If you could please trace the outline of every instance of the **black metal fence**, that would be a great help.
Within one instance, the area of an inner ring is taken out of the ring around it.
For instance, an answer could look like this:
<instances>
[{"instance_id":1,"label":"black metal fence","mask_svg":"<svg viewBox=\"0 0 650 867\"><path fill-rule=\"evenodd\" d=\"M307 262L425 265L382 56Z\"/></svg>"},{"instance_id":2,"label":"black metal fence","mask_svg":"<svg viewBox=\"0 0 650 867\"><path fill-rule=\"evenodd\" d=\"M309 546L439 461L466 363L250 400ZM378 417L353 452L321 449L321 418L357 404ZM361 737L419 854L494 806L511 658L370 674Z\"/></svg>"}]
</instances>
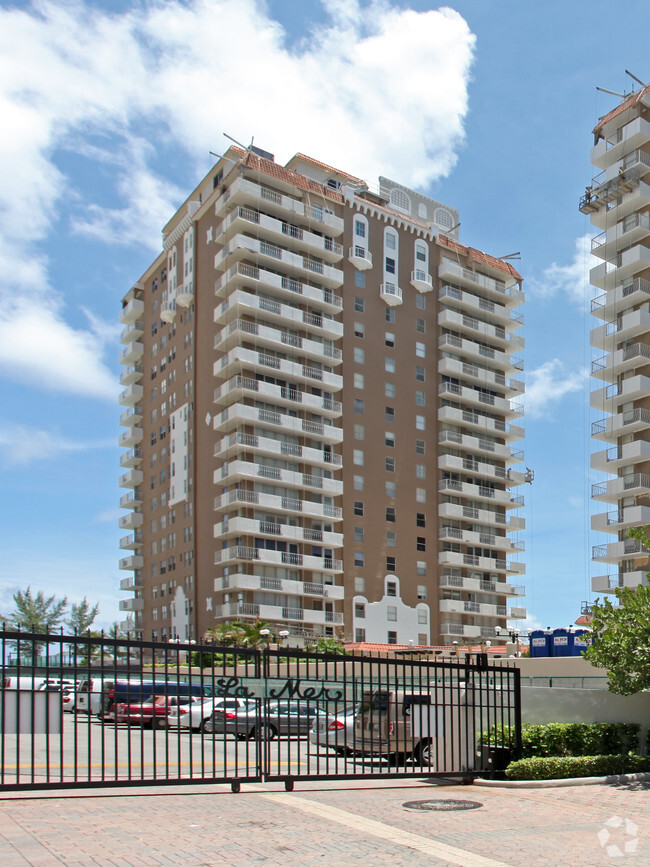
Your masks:
<instances>
[{"instance_id":1,"label":"black metal fence","mask_svg":"<svg viewBox=\"0 0 650 867\"><path fill-rule=\"evenodd\" d=\"M254 649L170 643L0 631L2 690L0 694L0 790L164 784L229 783L237 792L242 782L281 780L291 790L295 781L376 776L453 777L471 778L499 769L505 758L519 754L521 733L519 670L506 664L492 664L483 653L454 660L323 655L286 648Z\"/></svg>"}]
</instances>

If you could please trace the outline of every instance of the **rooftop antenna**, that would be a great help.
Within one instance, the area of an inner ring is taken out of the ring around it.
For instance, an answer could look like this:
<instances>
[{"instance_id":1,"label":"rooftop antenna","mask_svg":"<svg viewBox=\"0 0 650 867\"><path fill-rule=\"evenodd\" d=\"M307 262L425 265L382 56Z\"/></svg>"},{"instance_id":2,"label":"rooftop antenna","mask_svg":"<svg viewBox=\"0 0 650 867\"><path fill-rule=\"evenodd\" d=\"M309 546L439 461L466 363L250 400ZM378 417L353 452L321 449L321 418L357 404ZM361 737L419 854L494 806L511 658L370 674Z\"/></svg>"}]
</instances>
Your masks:
<instances>
[{"instance_id":1,"label":"rooftop antenna","mask_svg":"<svg viewBox=\"0 0 650 867\"><path fill-rule=\"evenodd\" d=\"M501 260L520 260L521 256L520 252L517 252L510 254L499 257L495 257Z\"/></svg>"},{"instance_id":2,"label":"rooftop antenna","mask_svg":"<svg viewBox=\"0 0 650 867\"><path fill-rule=\"evenodd\" d=\"M231 141L243 149L252 154L252 149L254 141L254 137L251 138L251 142L249 146L246 146L228 134L224 132L223 135Z\"/></svg>"},{"instance_id":3,"label":"rooftop antenna","mask_svg":"<svg viewBox=\"0 0 650 867\"><path fill-rule=\"evenodd\" d=\"M625 72L626 74L643 87L647 86L646 85L646 84L633 74L633 73L626 69Z\"/></svg>"},{"instance_id":4,"label":"rooftop antenna","mask_svg":"<svg viewBox=\"0 0 650 867\"><path fill-rule=\"evenodd\" d=\"M596 90L610 94L618 97L622 99L626 99L626 94L623 94L597 86Z\"/></svg>"},{"instance_id":5,"label":"rooftop antenna","mask_svg":"<svg viewBox=\"0 0 650 867\"><path fill-rule=\"evenodd\" d=\"M440 230L445 234L449 234L459 228L461 224L459 221L457 224L456 224L450 228Z\"/></svg>"}]
</instances>

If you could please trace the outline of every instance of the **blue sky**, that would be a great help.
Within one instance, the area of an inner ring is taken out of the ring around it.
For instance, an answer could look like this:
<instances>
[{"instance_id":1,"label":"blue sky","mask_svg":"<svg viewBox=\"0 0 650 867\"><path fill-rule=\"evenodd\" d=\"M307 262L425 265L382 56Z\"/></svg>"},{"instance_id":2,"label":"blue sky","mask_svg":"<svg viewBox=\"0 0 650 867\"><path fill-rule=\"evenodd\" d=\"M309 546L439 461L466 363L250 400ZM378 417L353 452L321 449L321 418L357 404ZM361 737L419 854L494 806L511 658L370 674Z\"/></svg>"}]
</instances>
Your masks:
<instances>
[{"instance_id":1,"label":"blue sky","mask_svg":"<svg viewBox=\"0 0 650 867\"><path fill-rule=\"evenodd\" d=\"M592 227L576 206L593 174L588 158L593 125L619 101L595 90L597 85L621 92L634 86L624 69L650 79L646 35L650 14L646 1L632 0L619 10L600 0L536 3L464 0L442 8L419 0L370 3L362 0L224 0L0 3L0 390L0 455L4 554L0 568L0 612L10 609L12 592L27 585L76 600L100 601L102 625L120 619L118 498L119 299L159 250L161 227L226 144L223 131L274 152L283 163L298 149L375 182L380 172L460 209L462 241L500 256L520 250L526 293L526 464L536 472L533 486L526 485L527 607L539 625L566 625L578 617L581 600L591 599L589 576L607 568L591 564L591 545L607 541L589 531L589 450L589 389L588 242Z\"/></svg>"}]
</instances>

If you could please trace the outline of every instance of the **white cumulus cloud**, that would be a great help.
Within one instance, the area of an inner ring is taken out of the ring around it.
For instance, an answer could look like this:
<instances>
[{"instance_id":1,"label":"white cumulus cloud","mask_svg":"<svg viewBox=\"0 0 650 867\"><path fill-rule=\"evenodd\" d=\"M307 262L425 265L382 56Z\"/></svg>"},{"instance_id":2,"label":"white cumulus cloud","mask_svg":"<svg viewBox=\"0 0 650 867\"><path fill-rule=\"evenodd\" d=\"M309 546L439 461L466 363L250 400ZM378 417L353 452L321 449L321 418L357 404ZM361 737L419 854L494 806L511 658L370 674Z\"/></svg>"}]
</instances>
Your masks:
<instances>
[{"instance_id":1,"label":"white cumulus cloud","mask_svg":"<svg viewBox=\"0 0 650 867\"><path fill-rule=\"evenodd\" d=\"M561 360L556 358L544 363L527 374L526 391L526 417L539 418L547 415L552 410L553 406L568 394L584 390L588 381L589 373L587 369L569 371Z\"/></svg>"},{"instance_id":2,"label":"white cumulus cloud","mask_svg":"<svg viewBox=\"0 0 650 867\"><path fill-rule=\"evenodd\" d=\"M10 466L19 466L28 464L36 460L46 460L65 452L75 452L115 447L113 442L76 442L56 436L49 432L19 425L4 423L0 421L0 454L3 464Z\"/></svg>"},{"instance_id":3,"label":"white cumulus cloud","mask_svg":"<svg viewBox=\"0 0 650 867\"><path fill-rule=\"evenodd\" d=\"M554 262L543 271L541 279L533 278L529 281L532 292L539 297L548 297L565 296L569 301L580 307L587 307L593 290L589 282L589 272L596 262L591 254L591 235L585 235L576 239L574 257L568 265L561 265Z\"/></svg>"}]
</instances>

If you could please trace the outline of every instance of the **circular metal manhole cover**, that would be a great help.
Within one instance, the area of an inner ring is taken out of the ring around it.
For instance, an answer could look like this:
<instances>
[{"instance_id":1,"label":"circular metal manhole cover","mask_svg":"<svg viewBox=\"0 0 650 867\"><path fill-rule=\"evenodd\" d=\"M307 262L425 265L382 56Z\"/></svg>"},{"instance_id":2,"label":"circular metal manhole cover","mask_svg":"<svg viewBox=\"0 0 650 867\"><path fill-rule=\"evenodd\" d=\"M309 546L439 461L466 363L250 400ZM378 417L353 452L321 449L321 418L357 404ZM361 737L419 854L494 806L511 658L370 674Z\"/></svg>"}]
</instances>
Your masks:
<instances>
[{"instance_id":1,"label":"circular metal manhole cover","mask_svg":"<svg viewBox=\"0 0 650 867\"><path fill-rule=\"evenodd\" d=\"M445 799L437 799L435 800L423 800L404 802L403 807L407 809L426 811L446 811L469 810L477 809L483 807L482 803L473 801Z\"/></svg>"}]
</instances>

